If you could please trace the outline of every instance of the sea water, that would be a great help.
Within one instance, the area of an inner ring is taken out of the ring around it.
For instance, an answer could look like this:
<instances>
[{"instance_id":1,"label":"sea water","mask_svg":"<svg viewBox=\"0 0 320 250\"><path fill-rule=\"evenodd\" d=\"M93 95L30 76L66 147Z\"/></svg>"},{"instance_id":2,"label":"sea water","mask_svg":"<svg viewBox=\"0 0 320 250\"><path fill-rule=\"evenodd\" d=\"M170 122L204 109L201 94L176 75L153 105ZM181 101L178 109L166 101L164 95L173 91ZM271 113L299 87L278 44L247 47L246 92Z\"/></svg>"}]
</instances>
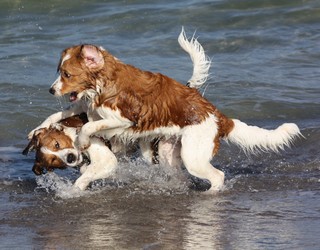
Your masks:
<instances>
[{"instance_id":1,"label":"sea water","mask_svg":"<svg viewBox=\"0 0 320 250\"><path fill-rule=\"evenodd\" d=\"M320 2L315 0L261 1L245 0L187 1L40 1L12 0L0 2L0 61L0 237L0 249L318 249L320 244L319 235L320 211L320 117ZM274 128L285 122L296 122L304 135L290 148L277 154L269 153L246 155L239 148L223 143L219 154L212 160L212 164L226 173L225 189L212 196L190 189L187 181L174 170L148 165L141 159L121 159L118 171L109 179L96 182L85 192L74 190L72 185L79 175L78 170L70 169L37 177L31 172L35 155L23 156L21 152L28 142L26 138L29 131L41 123L47 116L69 105L64 98L56 99L47 91L57 77L56 69L62 49L76 44L90 43L102 46L124 62L146 70L163 73L185 84L192 74L192 64L189 57L179 46L177 39L183 25L189 37L195 33L212 62L211 75L201 93L229 117L270 129Z\"/></svg>"}]
</instances>

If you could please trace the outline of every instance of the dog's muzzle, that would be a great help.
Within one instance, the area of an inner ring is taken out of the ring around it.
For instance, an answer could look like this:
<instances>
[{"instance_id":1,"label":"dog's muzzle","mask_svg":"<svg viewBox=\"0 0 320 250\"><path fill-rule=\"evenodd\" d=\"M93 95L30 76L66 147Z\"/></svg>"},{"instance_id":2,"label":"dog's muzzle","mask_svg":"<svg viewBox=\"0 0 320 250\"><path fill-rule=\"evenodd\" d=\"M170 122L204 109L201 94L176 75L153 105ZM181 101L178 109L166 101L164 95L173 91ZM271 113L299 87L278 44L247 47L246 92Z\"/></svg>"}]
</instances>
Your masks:
<instances>
[{"instance_id":1,"label":"dog's muzzle","mask_svg":"<svg viewBox=\"0 0 320 250\"><path fill-rule=\"evenodd\" d=\"M49 90L49 93L53 95L55 95L55 91L56 92L54 88L52 86Z\"/></svg>"},{"instance_id":2,"label":"dog's muzzle","mask_svg":"<svg viewBox=\"0 0 320 250\"><path fill-rule=\"evenodd\" d=\"M83 157L81 153L76 149L72 148L68 148L57 151L52 151L46 147L41 147L41 152L45 154L52 154L60 158L67 166L71 167L75 167L79 165L83 161Z\"/></svg>"}]
</instances>

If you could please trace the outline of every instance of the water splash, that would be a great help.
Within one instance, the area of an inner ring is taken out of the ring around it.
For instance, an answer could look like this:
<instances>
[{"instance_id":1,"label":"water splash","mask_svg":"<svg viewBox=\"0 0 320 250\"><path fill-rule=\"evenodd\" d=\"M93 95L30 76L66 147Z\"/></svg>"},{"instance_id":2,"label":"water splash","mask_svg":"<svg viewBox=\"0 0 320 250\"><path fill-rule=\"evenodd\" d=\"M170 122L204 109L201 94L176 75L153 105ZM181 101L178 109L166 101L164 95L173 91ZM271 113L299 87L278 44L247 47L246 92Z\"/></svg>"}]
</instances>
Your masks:
<instances>
[{"instance_id":1,"label":"water splash","mask_svg":"<svg viewBox=\"0 0 320 250\"><path fill-rule=\"evenodd\" d=\"M149 165L141 159L130 161L127 159L123 158L119 163L118 169L114 175L107 179L93 182L87 190L82 191L73 186L74 181L74 176L60 176L59 173L52 172L36 177L36 182L38 186L36 189L43 190L47 193L54 193L56 197L64 199L76 198L84 196L96 194L98 192L116 190L120 188L128 189L128 193L157 194L175 194L188 192L188 181L183 171L168 167L169 166ZM75 177L78 178L79 174Z\"/></svg>"},{"instance_id":2,"label":"water splash","mask_svg":"<svg viewBox=\"0 0 320 250\"><path fill-rule=\"evenodd\" d=\"M124 183L128 183L133 192L136 192L158 194L184 193L188 191L188 181L185 174L182 170L173 168L168 166L156 165L150 165L146 163L143 159L138 159L132 162L126 162L124 161L120 162L118 170L116 174L117 179Z\"/></svg>"},{"instance_id":3,"label":"water splash","mask_svg":"<svg viewBox=\"0 0 320 250\"><path fill-rule=\"evenodd\" d=\"M73 184L72 180L71 180L66 177L62 177L53 172L52 172L39 176L36 177L36 182L38 186L36 189L40 189L45 191L48 193L55 193L55 195L59 198L65 199L74 198L80 197L88 194L88 191L82 191L79 189L74 187Z\"/></svg>"}]
</instances>

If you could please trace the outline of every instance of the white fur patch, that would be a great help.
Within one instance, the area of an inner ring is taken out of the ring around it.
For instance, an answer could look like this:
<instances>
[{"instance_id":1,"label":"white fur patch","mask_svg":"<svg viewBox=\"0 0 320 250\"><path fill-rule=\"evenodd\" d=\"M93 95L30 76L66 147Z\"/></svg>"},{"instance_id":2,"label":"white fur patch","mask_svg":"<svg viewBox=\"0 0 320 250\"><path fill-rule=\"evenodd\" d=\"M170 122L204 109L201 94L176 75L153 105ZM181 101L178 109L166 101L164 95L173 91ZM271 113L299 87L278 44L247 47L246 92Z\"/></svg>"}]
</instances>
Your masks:
<instances>
[{"instance_id":1,"label":"white fur patch","mask_svg":"<svg viewBox=\"0 0 320 250\"><path fill-rule=\"evenodd\" d=\"M61 76L59 74L59 76L51 86L51 88L55 90L55 94L54 95L58 96L62 96L61 91L63 84L61 80ZM70 59L71 57L68 53L67 56L66 54L62 60L61 59L61 63L60 68L64 63L64 62Z\"/></svg>"},{"instance_id":2,"label":"white fur patch","mask_svg":"<svg viewBox=\"0 0 320 250\"><path fill-rule=\"evenodd\" d=\"M64 127L63 131L65 135L69 136L69 137L72 141L73 143L76 139L77 135L77 131L74 127L70 127L62 126Z\"/></svg>"},{"instance_id":3,"label":"white fur patch","mask_svg":"<svg viewBox=\"0 0 320 250\"><path fill-rule=\"evenodd\" d=\"M185 158L198 159L195 161L207 161L211 159L214 146L214 139L218 132L217 118L212 114L205 120L202 123L195 125L185 127L182 138L182 144L184 147ZM189 143L183 143L187 141Z\"/></svg>"},{"instance_id":4,"label":"white fur patch","mask_svg":"<svg viewBox=\"0 0 320 250\"><path fill-rule=\"evenodd\" d=\"M67 55L65 55L61 62L61 66L60 64L61 67L63 65L65 61L69 60L71 57L68 53Z\"/></svg>"},{"instance_id":5,"label":"white fur patch","mask_svg":"<svg viewBox=\"0 0 320 250\"><path fill-rule=\"evenodd\" d=\"M61 91L63 84L61 80L61 76L59 74L59 76L52 85L51 88L53 88L55 91L54 95L59 96L63 95L61 93Z\"/></svg>"}]
</instances>

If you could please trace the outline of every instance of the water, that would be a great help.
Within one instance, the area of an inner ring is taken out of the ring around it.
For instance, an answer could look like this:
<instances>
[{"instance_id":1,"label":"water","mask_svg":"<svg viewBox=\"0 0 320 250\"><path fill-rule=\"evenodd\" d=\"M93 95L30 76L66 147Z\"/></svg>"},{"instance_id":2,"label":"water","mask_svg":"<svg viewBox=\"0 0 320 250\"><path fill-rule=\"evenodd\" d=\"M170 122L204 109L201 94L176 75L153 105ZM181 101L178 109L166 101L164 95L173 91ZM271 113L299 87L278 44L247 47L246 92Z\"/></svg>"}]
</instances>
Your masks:
<instances>
[{"instance_id":1,"label":"water","mask_svg":"<svg viewBox=\"0 0 320 250\"><path fill-rule=\"evenodd\" d=\"M0 62L0 117L0 249L319 249L320 195L319 182L320 158L320 20L320 2L315 0L261 1L239 0L223 1L151 1L59 1L12 0L0 2ZM36 178L31 170L34 156L22 157L21 152L27 143L26 134L49 115L69 104L63 99L56 99L48 93L48 88L57 76L56 68L62 49L75 44L90 43L101 45L125 62L147 70L162 72L184 83L190 78L192 68L189 57L178 47L177 38L182 25L191 37L195 29L208 55L213 59L212 74L204 93L224 114L264 127L272 128L284 122L297 122L305 137L296 141L293 147L279 154L263 154L248 156L235 147L224 144L218 156L213 159L213 164L226 173L225 189L213 197L189 189L184 179L173 170L147 166L139 159L133 160L121 159L120 169L112 179L98 182L82 193L72 191L72 184L80 173L71 169Z\"/></svg>"}]
</instances>

